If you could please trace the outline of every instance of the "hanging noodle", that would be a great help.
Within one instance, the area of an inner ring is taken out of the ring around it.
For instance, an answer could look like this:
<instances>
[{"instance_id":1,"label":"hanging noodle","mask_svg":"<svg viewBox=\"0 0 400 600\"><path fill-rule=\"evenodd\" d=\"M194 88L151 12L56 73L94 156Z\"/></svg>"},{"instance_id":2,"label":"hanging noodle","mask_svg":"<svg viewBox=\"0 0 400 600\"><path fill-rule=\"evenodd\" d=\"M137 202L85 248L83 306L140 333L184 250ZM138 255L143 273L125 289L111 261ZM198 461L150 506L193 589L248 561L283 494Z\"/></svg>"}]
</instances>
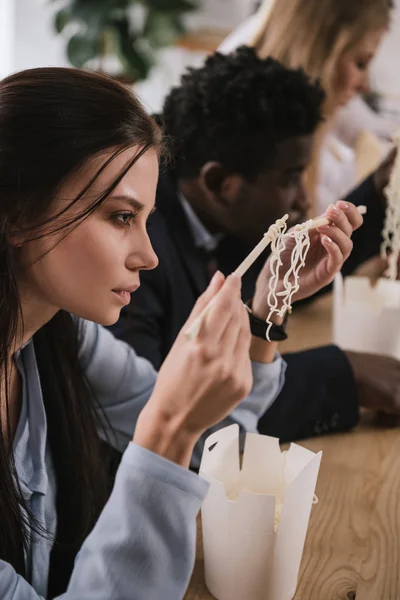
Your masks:
<instances>
[{"instance_id":1,"label":"hanging noodle","mask_svg":"<svg viewBox=\"0 0 400 600\"><path fill-rule=\"evenodd\" d=\"M269 333L272 326L271 318L274 313L279 313L278 306L278 299L276 290L279 280L279 269L283 264L280 257L281 253L285 250L286 245L283 239L287 229L287 223L288 215L285 216L277 220L275 224L270 227L267 234L272 238L271 243L271 249L270 264L271 276L269 282L269 291L267 301L270 308L270 311L266 320L269 326L268 327L266 335L268 340L270 341Z\"/></svg>"},{"instance_id":2,"label":"hanging noodle","mask_svg":"<svg viewBox=\"0 0 400 600\"><path fill-rule=\"evenodd\" d=\"M304 267L307 254L310 247L309 228L312 220L296 226L286 234L287 227L286 222L289 215L285 215L282 219L280 219L269 229L268 234L272 236L270 263L271 275L269 283L269 291L267 299L270 311L266 320L268 324L266 336L270 342L270 331L273 324L271 320L272 316L276 314L283 317L287 311L290 313L292 309L292 302L293 296L299 291L299 270ZM291 264L290 268L286 273L283 279L284 290L277 293L277 287L279 280L279 270L282 265L281 254L285 251L287 243L290 239L294 239L294 245L291 254ZM278 308L279 304L279 300L281 300L281 308Z\"/></svg>"},{"instance_id":3,"label":"hanging noodle","mask_svg":"<svg viewBox=\"0 0 400 600\"><path fill-rule=\"evenodd\" d=\"M394 137L399 147L389 183L385 190L387 201L386 213L384 227L382 233L383 241L381 245L381 256L388 260L388 268L385 273L387 277L393 280L397 279L397 267L400 250L400 133Z\"/></svg>"},{"instance_id":4,"label":"hanging noodle","mask_svg":"<svg viewBox=\"0 0 400 600\"><path fill-rule=\"evenodd\" d=\"M287 236L294 238L295 242L291 256L291 266L285 275L283 281L285 290L277 294L284 299L281 311L282 316L287 311L291 312L292 297L298 292L300 286L298 282L300 269L305 266L305 261L310 245L310 241L308 229L313 220L297 225Z\"/></svg>"}]
</instances>

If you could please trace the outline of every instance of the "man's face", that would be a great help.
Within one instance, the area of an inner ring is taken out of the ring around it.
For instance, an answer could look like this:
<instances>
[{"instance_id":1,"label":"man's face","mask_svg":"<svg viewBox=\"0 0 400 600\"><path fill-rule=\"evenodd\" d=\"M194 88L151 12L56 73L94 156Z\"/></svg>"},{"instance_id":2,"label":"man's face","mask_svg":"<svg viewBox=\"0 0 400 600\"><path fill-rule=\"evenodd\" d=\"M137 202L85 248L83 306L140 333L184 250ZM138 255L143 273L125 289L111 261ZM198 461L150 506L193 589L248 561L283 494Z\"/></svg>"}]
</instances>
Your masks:
<instances>
[{"instance_id":1,"label":"man's face","mask_svg":"<svg viewBox=\"0 0 400 600\"><path fill-rule=\"evenodd\" d=\"M240 183L236 187L236 198L230 203L225 222L226 228L233 235L248 243L257 243L271 224L287 213L289 214L288 226L291 226L304 221L307 217L310 205L304 185L304 172L311 159L313 139L310 135L291 139L278 144L275 157L266 170L260 173L254 180L250 181L240 178Z\"/></svg>"}]
</instances>

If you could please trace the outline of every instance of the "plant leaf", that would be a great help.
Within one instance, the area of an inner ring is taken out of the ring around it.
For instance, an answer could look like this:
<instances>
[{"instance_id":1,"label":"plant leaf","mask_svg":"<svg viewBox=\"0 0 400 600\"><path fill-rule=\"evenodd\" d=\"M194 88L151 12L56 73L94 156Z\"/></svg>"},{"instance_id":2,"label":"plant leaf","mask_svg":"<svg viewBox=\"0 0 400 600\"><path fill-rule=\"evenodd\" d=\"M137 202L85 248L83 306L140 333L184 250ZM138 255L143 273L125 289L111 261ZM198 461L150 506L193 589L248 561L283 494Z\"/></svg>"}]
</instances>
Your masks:
<instances>
[{"instance_id":1,"label":"plant leaf","mask_svg":"<svg viewBox=\"0 0 400 600\"><path fill-rule=\"evenodd\" d=\"M68 23L70 21L71 17L70 11L66 8L60 10L55 14L54 21L54 27L56 31L56 32L60 34Z\"/></svg>"},{"instance_id":2,"label":"plant leaf","mask_svg":"<svg viewBox=\"0 0 400 600\"><path fill-rule=\"evenodd\" d=\"M151 46L155 48L159 48L171 45L175 42L178 37L182 35L183 27L182 22L176 13L168 13L151 10L148 14L144 28L143 35L148 41Z\"/></svg>"},{"instance_id":3,"label":"plant leaf","mask_svg":"<svg viewBox=\"0 0 400 600\"><path fill-rule=\"evenodd\" d=\"M116 0L71 0L70 5L70 12L73 18L82 24L86 29L89 37L95 39L101 35L105 27L109 24L112 19L112 13L116 8L117 4Z\"/></svg>"},{"instance_id":4,"label":"plant leaf","mask_svg":"<svg viewBox=\"0 0 400 600\"><path fill-rule=\"evenodd\" d=\"M67 47L67 56L72 65L76 67L82 67L90 60L94 58L99 54L100 48L97 40L95 41L82 34L76 34L70 38Z\"/></svg>"},{"instance_id":5,"label":"plant leaf","mask_svg":"<svg viewBox=\"0 0 400 600\"><path fill-rule=\"evenodd\" d=\"M120 51L120 58L123 63L126 72L136 81L146 78L153 63L150 56L139 46L138 41L131 33L127 19L121 19L114 22L114 25L118 34L118 39Z\"/></svg>"},{"instance_id":6,"label":"plant leaf","mask_svg":"<svg viewBox=\"0 0 400 600\"><path fill-rule=\"evenodd\" d=\"M145 78L153 63L152 50L169 45L185 31L182 15L198 7L200 0L63 0L54 20L54 27L59 34L69 22L76 24L79 32L70 38L67 47L67 54L72 65L79 67L85 66L90 59L107 54L117 54L127 74L136 80ZM139 4L148 10L144 26L137 24L132 7ZM105 43L113 30L117 43L115 48Z\"/></svg>"}]
</instances>

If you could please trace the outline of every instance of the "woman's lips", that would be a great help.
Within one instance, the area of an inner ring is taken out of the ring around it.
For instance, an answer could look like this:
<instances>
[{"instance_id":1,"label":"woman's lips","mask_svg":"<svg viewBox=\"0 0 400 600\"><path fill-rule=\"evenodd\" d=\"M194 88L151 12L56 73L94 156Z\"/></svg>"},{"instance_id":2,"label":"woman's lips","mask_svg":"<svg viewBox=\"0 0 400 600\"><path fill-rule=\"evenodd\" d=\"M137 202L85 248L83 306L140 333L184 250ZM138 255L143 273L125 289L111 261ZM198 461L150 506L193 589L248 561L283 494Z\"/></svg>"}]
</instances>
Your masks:
<instances>
[{"instance_id":1,"label":"woman's lips","mask_svg":"<svg viewBox=\"0 0 400 600\"><path fill-rule=\"evenodd\" d=\"M112 290L113 293L122 301L124 305L128 305L130 302L131 298L131 294L138 286L133 287L135 288L131 288L128 290Z\"/></svg>"}]
</instances>

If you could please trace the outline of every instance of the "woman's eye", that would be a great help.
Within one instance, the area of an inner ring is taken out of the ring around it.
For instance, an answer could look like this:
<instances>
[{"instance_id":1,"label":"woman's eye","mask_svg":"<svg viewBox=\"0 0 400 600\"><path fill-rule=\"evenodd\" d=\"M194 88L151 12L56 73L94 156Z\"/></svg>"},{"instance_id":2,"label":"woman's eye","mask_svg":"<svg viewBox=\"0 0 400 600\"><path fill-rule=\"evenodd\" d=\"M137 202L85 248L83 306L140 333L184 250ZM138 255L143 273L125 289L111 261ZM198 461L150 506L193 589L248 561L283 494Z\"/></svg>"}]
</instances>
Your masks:
<instances>
[{"instance_id":1,"label":"woman's eye","mask_svg":"<svg viewBox=\"0 0 400 600\"><path fill-rule=\"evenodd\" d=\"M120 224L124 225L129 226L132 220L134 220L137 215L135 213L129 212L121 212L113 215L113 219L119 223Z\"/></svg>"}]
</instances>

